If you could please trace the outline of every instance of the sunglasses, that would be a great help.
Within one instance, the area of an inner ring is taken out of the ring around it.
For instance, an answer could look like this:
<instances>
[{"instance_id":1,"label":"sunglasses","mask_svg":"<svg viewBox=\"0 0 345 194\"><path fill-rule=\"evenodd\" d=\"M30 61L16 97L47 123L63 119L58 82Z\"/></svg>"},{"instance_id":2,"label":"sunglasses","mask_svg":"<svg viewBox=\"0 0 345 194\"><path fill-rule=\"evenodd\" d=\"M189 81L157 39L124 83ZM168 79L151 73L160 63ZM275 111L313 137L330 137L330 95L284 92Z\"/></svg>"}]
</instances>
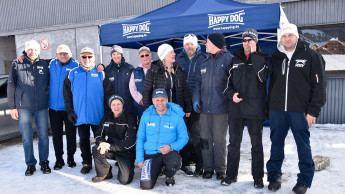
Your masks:
<instances>
[{"instance_id":1,"label":"sunglasses","mask_svg":"<svg viewBox=\"0 0 345 194\"><path fill-rule=\"evenodd\" d=\"M254 39L243 39L242 42L249 42L253 40Z\"/></svg>"},{"instance_id":2,"label":"sunglasses","mask_svg":"<svg viewBox=\"0 0 345 194\"><path fill-rule=\"evenodd\" d=\"M193 34L187 34L183 37L193 36L191 37L197 37Z\"/></svg>"},{"instance_id":3,"label":"sunglasses","mask_svg":"<svg viewBox=\"0 0 345 194\"><path fill-rule=\"evenodd\" d=\"M92 56L80 56L84 59L87 59L85 58L91 59L94 57Z\"/></svg>"},{"instance_id":4,"label":"sunglasses","mask_svg":"<svg viewBox=\"0 0 345 194\"><path fill-rule=\"evenodd\" d=\"M148 57L149 55L150 54L146 54L144 55L140 55L141 58Z\"/></svg>"}]
</instances>

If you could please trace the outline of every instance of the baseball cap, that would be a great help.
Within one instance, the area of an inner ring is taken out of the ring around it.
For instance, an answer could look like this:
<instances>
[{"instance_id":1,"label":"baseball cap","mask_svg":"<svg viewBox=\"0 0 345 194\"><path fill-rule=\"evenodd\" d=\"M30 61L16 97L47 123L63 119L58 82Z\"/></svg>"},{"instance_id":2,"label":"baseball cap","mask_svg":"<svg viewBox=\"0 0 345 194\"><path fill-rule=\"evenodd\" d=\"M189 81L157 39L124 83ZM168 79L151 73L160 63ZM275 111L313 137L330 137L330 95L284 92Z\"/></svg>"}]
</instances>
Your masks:
<instances>
[{"instance_id":1,"label":"baseball cap","mask_svg":"<svg viewBox=\"0 0 345 194\"><path fill-rule=\"evenodd\" d=\"M168 97L166 92L163 88L159 88L155 90L154 91L152 95L152 98L155 98L160 96L168 98L166 97Z\"/></svg>"}]
</instances>

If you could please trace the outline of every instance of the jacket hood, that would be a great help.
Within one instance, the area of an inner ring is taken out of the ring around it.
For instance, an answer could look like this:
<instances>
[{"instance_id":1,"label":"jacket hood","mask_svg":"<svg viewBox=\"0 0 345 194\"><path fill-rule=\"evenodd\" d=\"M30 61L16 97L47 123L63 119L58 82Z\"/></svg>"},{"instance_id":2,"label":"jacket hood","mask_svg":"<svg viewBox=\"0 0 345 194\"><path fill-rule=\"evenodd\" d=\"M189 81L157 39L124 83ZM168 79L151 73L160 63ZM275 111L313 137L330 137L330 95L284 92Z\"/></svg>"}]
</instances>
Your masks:
<instances>
[{"instance_id":1,"label":"jacket hood","mask_svg":"<svg viewBox=\"0 0 345 194\"><path fill-rule=\"evenodd\" d=\"M169 102L167 104L168 111L164 114L169 114L170 116L171 112L175 112L177 114L182 117L184 117L185 113L182 108L182 107L177 104ZM152 115L152 113L157 114L156 110L154 105L150 105L147 109L146 111L149 111Z\"/></svg>"}]
</instances>

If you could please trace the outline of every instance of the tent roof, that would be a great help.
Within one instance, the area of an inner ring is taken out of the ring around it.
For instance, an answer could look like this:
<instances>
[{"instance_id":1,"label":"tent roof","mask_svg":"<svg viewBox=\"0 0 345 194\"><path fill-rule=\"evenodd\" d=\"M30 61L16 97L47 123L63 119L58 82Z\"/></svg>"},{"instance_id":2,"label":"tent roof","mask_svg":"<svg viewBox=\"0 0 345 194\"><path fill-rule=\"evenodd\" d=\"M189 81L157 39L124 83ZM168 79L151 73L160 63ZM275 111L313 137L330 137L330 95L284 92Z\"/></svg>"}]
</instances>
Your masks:
<instances>
[{"instance_id":1,"label":"tent roof","mask_svg":"<svg viewBox=\"0 0 345 194\"><path fill-rule=\"evenodd\" d=\"M206 39L206 35L216 32L220 32L226 35L235 34L243 31L248 28L253 28L260 32L275 31L279 25L279 15L280 13L279 4L267 4L263 5L257 4L245 4L229 0L180 0L166 6L143 15L131 19L103 25L100 28L100 42L102 46L110 46L117 44L127 48L138 48L144 45L148 46L154 49L158 47L156 44L160 44L167 41L174 46L175 43L181 45L184 35L190 33L198 34L199 40Z\"/></svg>"}]
</instances>

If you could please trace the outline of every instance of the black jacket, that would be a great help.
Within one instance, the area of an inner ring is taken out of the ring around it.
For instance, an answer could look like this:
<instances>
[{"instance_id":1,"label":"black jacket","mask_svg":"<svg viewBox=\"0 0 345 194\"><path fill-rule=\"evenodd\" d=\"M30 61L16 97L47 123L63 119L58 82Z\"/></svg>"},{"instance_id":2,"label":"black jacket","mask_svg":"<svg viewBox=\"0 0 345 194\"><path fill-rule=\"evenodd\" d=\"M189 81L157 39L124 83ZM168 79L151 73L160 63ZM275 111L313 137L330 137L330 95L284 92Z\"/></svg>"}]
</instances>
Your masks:
<instances>
[{"instance_id":1,"label":"black jacket","mask_svg":"<svg viewBox=\"0 0 345 194\"><path fill-rule=\"evenodd\" d=\"M165 73L162 62L159 60L153 62L150 69L147 72L143 89L143 101L145 111L152 103L152 94L154 90L160 88L164 88L168 94L169 102L171 102L170 97L170 78L166 78ZM172 102L173 102L181 106L186 113L191 113L192 109L192 106L189 95L189 90L184 71L184 68L180 65L174 62L174 69L175 73L172 75L173 79Z\"/></svg>"},{"instance_id":2,"label":"black jacket","mask_svg":"<svg viewBox=\"0 0 345 194\"><path fill-rule=\"evenodd\" d=\"M120 117L114 118L112 113L104 116L101 121L98 129L95 136L96 144L98 145L102 142L106 142L110 144L110 151L119 153L122 152L124 156L134 157L135 151L134 153L136 141L137 127L135 118L130 114L126 114L124 113L119 116Z\"/></svg>"},{"instance_id":3,"label":"black jacket","mask_svg":"<svg viewBox=\"0 0 345 194\"><path fill-rule=\"evenodd\" d=\"M294 52L290 62L285 53L280 52L279 50L272 54L271 62L272 64L272 72L270 84L269 106L269 110L274 111L304 112L305 114L309 114L317 118L322 107L326 101L326 90L325 67L325 63L321 55L309 48L309 47L305 42L298 40L295 52Z\"/></svg>"},{"instance_id":4,"label":"black jacket","mask_svg":"<svg viewBox=\"0 0 345 194\"><path fill-rule=\"evenodd\" d=\"M229 100L230 101L229 108L229 118L243 118L260 119L264 120L266 117L266 80L269 75L270 65L270 61L269 56L261 52L260 48L257 46L257 52L251 53L248 60L244 53L244 48L242 47L234 52L234 57L231 65L228 69L229 75L227 88L224 92ZM233 102L233 95L237 92L239 93L239 97L243 99L241 102L237 103Z\"/></svg>"}]
</instances>

